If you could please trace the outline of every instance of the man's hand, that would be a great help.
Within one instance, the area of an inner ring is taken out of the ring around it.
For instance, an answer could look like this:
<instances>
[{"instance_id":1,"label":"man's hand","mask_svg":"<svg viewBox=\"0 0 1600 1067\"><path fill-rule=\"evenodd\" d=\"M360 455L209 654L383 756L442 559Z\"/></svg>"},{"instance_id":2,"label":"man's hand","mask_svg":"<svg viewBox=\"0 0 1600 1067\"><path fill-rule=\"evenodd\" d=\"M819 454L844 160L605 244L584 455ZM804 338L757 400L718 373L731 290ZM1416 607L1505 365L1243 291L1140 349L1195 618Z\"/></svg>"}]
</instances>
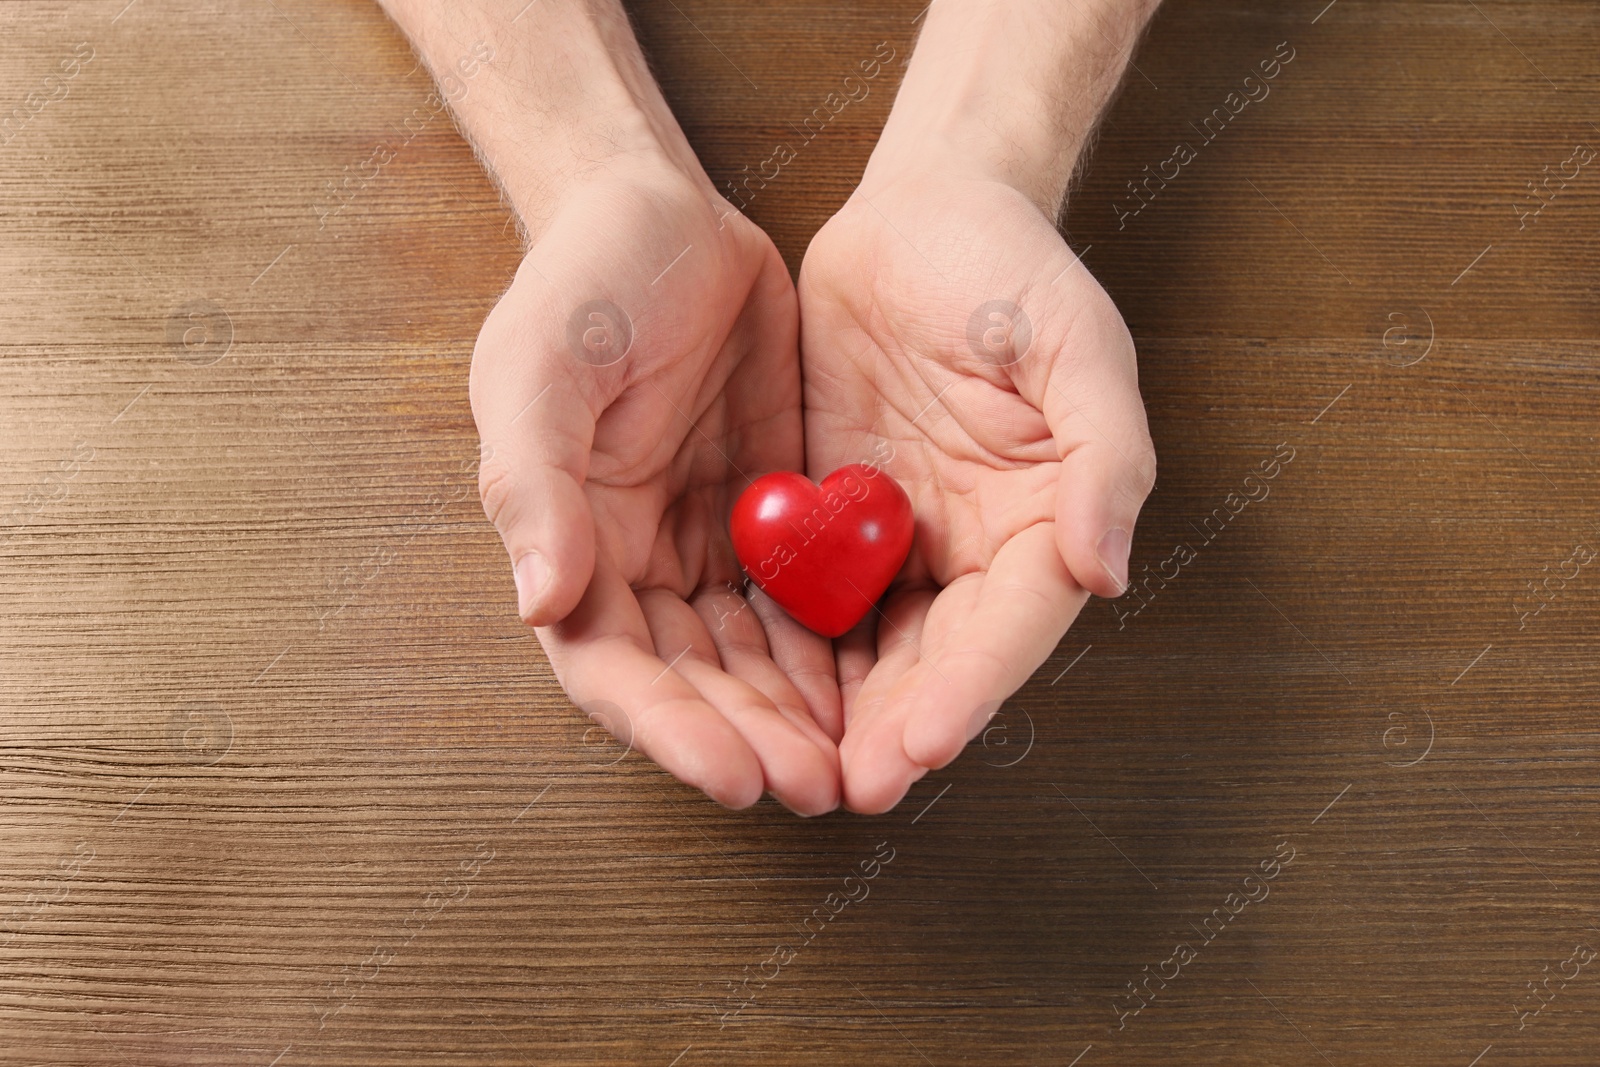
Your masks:
<instances>
[{"instance_id":1,"label":"man's hand","mask_svg":"<svg viewBox=\"0 0 1600 1067\"><path fill-rule=\"evenodd\" d=\"M860 189L812 241L800 278L808 470L817 478L842 464L878 455L912 497L918 528L911 559L878 612L838 643L837 663L847 723L841 751L846 805L864 813L887 810L928 769L946 765L1050 653L1091 592L1110 597L1124 592L1134 522L1155 478L1155 461L1138 390L1133 343L1114 305L1057 233L1054 223L1073 166L1152 5L1116 3L998 5L982 0L946 0L930 8L923 39Z\"/></svg>"},{"instance_id":2,"label":"man's hand","mask_svg":"<svg viewBox=\"0 0 1600 1067\"><path fill-rule=\"evenodd\" d=\"M574 701L619 738L727 806L746 807L767 791L796 812L815 815L838 806L840 786L836 744L843 720L830 647L759 596L747 602L725 524L732 502L753 477L802 463L796 297L784 263L769 239L716 194L653 87L619 10L554 0L530 11L519 28L475 3L449 7L410 0L387 4L435 68L477 35L497 34L494 64L456 109L535 238L514 282L483 325L474 354L469 392L485 452L479 478L485 509L509 550L522 618L535 626L556 674Z\"/></svg>"},{"instance_id":3,"label":"man's hand","mask_svg":"<svg viewBox=\"0 0 1600 1067\"><path fill-rule=\"evenodd\" d=\"M867 455L888 455L882 466L909 491L918 521L912 557L878 615L839 643L839 675L846 694L846 734L841 748L847 804L857 811L885 811L928 769L945 765L1052 651L1090 592L1116 597L1126 584L1131 530L1154 477L1154 459L1138 390L1132 341L1113 304L1031 201L1008 186L983 181L930 179L855 198L818 234L808 253L801 278L808 466L815 476Z\"/></svg>"},{"instance_id":4,"label":"man's hand","mask_svg":"<svg viewBox=\"0 0 1600 1067\"><path fill-rule=\"evenodd\" d=\"M795 297L784 264L767 237L724 203L721 220L701 188L681 177L663 173L646 179L603 180L569 197L529 255L480 334L473 361L470 398L486 451L480 477L483 500L513 559L520 613L537 631L556 673L576 703L671 772L729 806L747 806L766 790L804 815L831 810L838 803L837 738L840 708L827 644L767 604L746 602L725 518L749 478L801 463L801 437Z\"/></svg>"}]
</instances>

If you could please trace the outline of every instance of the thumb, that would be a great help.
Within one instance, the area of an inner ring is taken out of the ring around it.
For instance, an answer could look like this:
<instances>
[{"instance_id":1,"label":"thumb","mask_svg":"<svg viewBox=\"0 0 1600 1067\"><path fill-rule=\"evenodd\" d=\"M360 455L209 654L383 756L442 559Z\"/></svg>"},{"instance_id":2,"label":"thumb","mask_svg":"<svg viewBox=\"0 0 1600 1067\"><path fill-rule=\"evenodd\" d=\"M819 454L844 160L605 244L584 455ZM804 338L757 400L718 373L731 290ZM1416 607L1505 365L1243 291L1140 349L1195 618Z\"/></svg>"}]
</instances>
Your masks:
<instances>
[{"instance_id":1,"label":"thumb","mask_svg":"<svg viewBox=\"0 0 1600 1067\"><path fill-rule=\"evenodd\" d=\"M1119 318L1103 324L1069 369L1060 363L1049 375L1043 409L1062 458L1056 505L1057 545L1073 578L1084 588L1102 597L1120 597L1129 583L1129 558L1137 516L1155 483L1156 459L1137 382L1132 341Z\"/></svg>"},{"instance_id":2,"label":"thumb","mask_svg":"<svg viewBox=\"0 0 1600 1067\"><path fill-rule=\"evenodd\" d=\"M485 513L500 534L511 561L520 617L531 626L557 623L574 609L591 580L595 564L595 526L584 486L596 421L587 394L572 372L570 355L536 339L539 331L530 331L490 314L475 349L470 382L471 406L483 445L478 484Z\"/></svg>"}]
</instances>

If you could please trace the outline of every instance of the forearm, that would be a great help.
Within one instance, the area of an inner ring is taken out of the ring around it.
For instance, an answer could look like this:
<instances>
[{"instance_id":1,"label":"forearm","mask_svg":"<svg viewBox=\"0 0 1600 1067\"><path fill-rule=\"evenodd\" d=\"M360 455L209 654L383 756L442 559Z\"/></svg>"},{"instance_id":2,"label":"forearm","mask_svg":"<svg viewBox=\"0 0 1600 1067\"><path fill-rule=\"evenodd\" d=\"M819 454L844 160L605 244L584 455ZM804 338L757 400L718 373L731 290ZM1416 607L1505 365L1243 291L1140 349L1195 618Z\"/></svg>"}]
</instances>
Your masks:
<instances>
[{"instance_id":1,"label":"forearm","mask_svg":"<svg viewBox=\"0 0 1600 1067\"><path fill-rule=\"evenodd\" d=\"M1000 180L1021 190L1053 219L1058 214L1074 168L1129 61L1138 37L1160 0L935 0L928 9L925 24L890 116L862 182L865 191L908 174L940 173Z\"/></svg>"},{"instance_id":2,"label":"forearm","mask_svg":"<svg viewBox=\"0 0 1600 1067\"><path fill-rule=\"evenodd\" d=\"M618 0L379 0L435 76L463 128L529 230L538 233L567 188L602 174L637 167L671 166L704 180L701 168L653 80ZM451 92L452 85L463 85L470 68L472 81L469 91Z\"/></svg>"}]
</instances>

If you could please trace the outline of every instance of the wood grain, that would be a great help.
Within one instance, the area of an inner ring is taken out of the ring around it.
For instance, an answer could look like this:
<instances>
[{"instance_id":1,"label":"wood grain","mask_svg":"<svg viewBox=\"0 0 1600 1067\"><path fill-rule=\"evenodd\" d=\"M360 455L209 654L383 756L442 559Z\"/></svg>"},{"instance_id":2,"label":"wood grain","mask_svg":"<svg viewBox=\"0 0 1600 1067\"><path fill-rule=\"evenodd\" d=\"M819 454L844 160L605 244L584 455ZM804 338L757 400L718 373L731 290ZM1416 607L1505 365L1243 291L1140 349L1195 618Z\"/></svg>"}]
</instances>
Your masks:
<instances>
[{"instance_id":1,"label":"wood grain","mask_svg":"<svg viewBox=\"0 0 1600 1067\"><path fill-rule=\"evenodd\" d=\"M1053 657L967 755L886 816L794 820L770 802L730 815L587 730L513 612L509 568L473 494L466 368L477 327L519 259L507 212L446 119L429 122L334 215L327 189L399 128L429 89L400 36L361 2L0 3L0 118L86 43L94 57L0 148L0 641L0 1062L22 1064L1081 1064L1589 1064L1600 1046L1600 973L1574 950L1600 943L1599 568L1584 566L1532 617L1527 589L1596 546L1600 170L1588 166L1522 230L1514 206L1579 144L1600 148L1600 8L1584 0L1169 1L1143 44L1063 228L1121 305L1136 338L1162 473L1135 544L1135 576L1159 573L1181 542L1195 557L1139 599L1092 603ZM719 182L764 159L879 41L907 55L921 4L639 2L638 31L687 132ZM891 99L898 60L750 204L792 266L859 174ZM1118 226L1127 191L1284 40L1297 56L1148 206ZM1206 537L1205 522L1281 444L1293 450L1268 492Z\"/></svg>"}]
</instances>

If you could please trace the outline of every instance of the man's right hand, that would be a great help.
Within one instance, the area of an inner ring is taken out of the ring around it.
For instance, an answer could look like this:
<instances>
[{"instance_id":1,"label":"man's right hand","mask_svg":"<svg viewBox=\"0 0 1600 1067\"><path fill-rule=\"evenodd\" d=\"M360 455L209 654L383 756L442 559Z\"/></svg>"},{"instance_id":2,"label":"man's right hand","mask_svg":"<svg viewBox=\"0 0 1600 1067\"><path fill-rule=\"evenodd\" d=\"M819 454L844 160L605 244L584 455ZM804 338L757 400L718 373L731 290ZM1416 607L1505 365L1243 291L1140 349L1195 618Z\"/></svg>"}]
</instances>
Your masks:
<instances>
[{"instance_id":1,"label":"man's right hand","mask_svg":"<svg viewBox=\"0 0 1600 1067\"><path fill-rule=\"evenodd\" d=\"M753 477L802 464L796 297L783 261L765 234L710 191L710 185L662 164L627 163L570 190L483 327L473 357L470 398L485 449L479 477L483 501L513 560L520 615L537 630L557 676L581 708L675 775L731 807L748 806L766 790L797 813L818 814L836 807L840 794L837 748L841 715L830 645L760 598L747 602L725 524L733 502Z\"/></svg>"},{"instance_id":2,"label":"man's right hand","mask_svg":"<svg viewBox=\"0 0 1600 1067\"><path fill-rule=\"evenodd\" d=\"M519 612L537 631L558 678L577 704L626 743L727 806L751 805L765 790L796 812L815 815L838 806L842 715L830 646L756 593L747 601L725 523L734 500L753 477L803 464L796 297L786 266L769 239L716 193L657 89L616 0L546 0L534 6L487 0L382 0L436 74L450 72L463 54L492 55L452 107L533 238L516 278L482 327L472 362L470 400L484 445L479 482L486 511L502 536L515 570Z\"/></svg>"}]
</instances>

